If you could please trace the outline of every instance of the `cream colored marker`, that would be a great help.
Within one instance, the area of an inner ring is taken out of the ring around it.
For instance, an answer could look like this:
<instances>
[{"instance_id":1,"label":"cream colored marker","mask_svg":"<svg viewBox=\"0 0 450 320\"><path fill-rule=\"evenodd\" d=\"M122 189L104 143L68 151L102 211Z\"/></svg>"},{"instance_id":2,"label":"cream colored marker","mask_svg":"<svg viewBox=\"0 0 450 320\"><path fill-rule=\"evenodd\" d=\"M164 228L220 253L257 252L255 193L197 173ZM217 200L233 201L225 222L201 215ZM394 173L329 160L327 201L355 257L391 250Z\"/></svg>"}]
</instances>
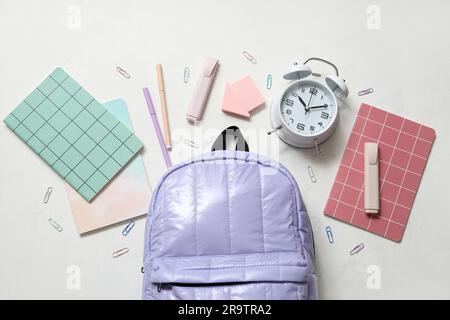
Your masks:
<instances>
[{"instance_id":1,"label":"cream colored marker","mask_svg":"<svg viewBox=\"0 0 450 320\"><path fill-rule=\"evenodd\" d=\"M364 203L364 209L367 214L379 214L379 166L378 143L365 143L364 147L365 161L364 174L365 178Z\"/></svg>"},{"instance_id":2,"label":"cream colored marker","mask_svg":"<svg viewBox=\"0 0 450 320\"><path fill-rule=\"evenodd\" d=\"M169 122L168 117L167 102L165 92L165 88L163 76L162 68L161 64L157 64L156 66L158 85L161 103L163 121L164 133L165 143L168 150L171 150L172 146L170 130Z\"/></svg>"}]
</instances>

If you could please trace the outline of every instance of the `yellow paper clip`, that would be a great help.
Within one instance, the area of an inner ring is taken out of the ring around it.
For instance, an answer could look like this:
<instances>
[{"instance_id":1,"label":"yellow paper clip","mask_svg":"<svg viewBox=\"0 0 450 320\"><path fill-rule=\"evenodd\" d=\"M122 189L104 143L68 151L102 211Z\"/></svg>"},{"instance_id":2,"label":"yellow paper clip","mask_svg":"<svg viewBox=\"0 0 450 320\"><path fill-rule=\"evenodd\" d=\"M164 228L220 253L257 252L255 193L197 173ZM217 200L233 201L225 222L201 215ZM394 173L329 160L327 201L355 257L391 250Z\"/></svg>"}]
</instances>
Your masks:
<instances>
[{"instance_id":1,"label":"yellow paper clip","mask_svg":"<svg viewBox=\"0 0 450 320\"><path fill-rule=\"evenodd\" d=\"M48 220L50 224L51 225L59 232L61 232L63 229L56 221L51 218L48 219Z\"/></svg>"},{"instance_id":2,"label":"yellow paper clip","mask_svg":"<svg viewBox=\"0 0 450 320\"><path fill-rule=\"evenodd\" d=\"M188 83L190 75L190 71L189 67L185 67L184 70L184 83Z\"/></svg>"},{"instance_id":3,"label":"yellow paper clip","mask_svg":"<svg viewBox=\"0 0 450 320\"><path fill-rule=\"evenodd\" d=\"M123 76L128 79L131 77L129 73L120 67L118 67L120 66L116 67L117 72L118 72Z\"/></svg>"},{"instance_id":4,"label":"yellow paper clip","mask_svg":"<svg viewBox=\"0 0 450 320\"><path fill-rule=\"evenodd\" d=\"M364 245L365 244L361 243L359 244L350 251L350 255L353 255L359 253L363 248L364 250Z\"/></svg>"},{"instance_id":5,"label":"yellow paper clip","mask_svg":"<svg viewBox=\"0 0 450 320\"><path fill-rule=\"evenodd\" d=\"M269 91L272 87L272 75L270 74L267 75L266 83L266 87Z\"/></svg>"},{"instance_id":6,"label":"yellow paper clip","mask_svg":"<svg viewBox=\"0 0 450 320\"><path fill-rule=\"evenodd\" d=\"M328 239L328 240L331 244L334 243L334 239L332 231L330 226L328 226L326 227L326 231Z\"/></svg>"},{"instance_id":7,"label":"yellow paper clip","mask_svg":"<svg viewBox=\"0 0 450 320\"><path fill-rule=\"evenodd\" d=\"M133 221L131 221L131 222L127 224L127 226L123 229L122 234L123 236L127 236L129 233L133 228L135 226L135 222Z\"/></svg>"},{"instance_id":8,"label":"yellow paper clip","mask_svg":"<svg viewBox=\"0 0 450 320\"><path fill-rule=\"evenodd\" d=\"M123 248L113 252L112 255L113 258L116 258L130 251L129 250L126 246L125 248Z\"/></svg>"},{"instance_id":9,"label":"yellow paper clip","mask_svg":"<svg viewBox=\"0 0 450 320\"><path fill-rule=\"evenodd\" d=\"M317 181L315 174L311 166L308 166L307 169L308 169L308 173L310 178L313 183L316 183Z\"/></svg>"},{"instance_id":10,"label":"yellow paper clip","mask_svg":"<svg viewBox=\"0 0 450 320\"><path fill-rule=\"evenodd\" d=\"M49 186L44 196L43 203L46 204L47 204L49 200L53 190L53 189L50 185L50 188Z\"/></svg>"},{"instance_id":11,"label":"yellow paper clip","mask_svg":"<svg viewBox=\"0 0 450 320\"><path fill-rule=\"evenodd\" d=\"M253 57L249 52L245 51L242 52L242 53L244 57L248 60L253 64L257 64L257 62L256 58Z\"/></svg>"}]
</instances>

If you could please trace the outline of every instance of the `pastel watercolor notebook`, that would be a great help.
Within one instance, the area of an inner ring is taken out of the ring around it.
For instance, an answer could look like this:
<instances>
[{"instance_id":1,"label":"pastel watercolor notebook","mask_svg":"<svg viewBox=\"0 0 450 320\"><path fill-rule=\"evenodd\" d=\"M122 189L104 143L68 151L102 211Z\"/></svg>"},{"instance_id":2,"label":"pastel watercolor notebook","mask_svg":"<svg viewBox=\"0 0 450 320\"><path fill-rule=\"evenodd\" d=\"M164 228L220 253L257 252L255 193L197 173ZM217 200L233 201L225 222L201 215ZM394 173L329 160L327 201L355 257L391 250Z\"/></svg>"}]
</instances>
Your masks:
<instances>
[{"instance_id":1,"label":"pastel watercolor notebook","mask_svg":"<svg viewBox=\"0 0 450 320\"><path fill-rule=\"evenodd\" d=\"M139 155L133 159L101 193L90 203L86 202L76 191L67 184L67 190L77 230L79 234L85 233L146 214L151 194L151 189L146 174L142 157ZM125 101L121 99L117 99L103 104L107 110L111 112L117 119L131 131L133 131Z\"/></svg>"},{"instance_id":2,"label":"pastel watercolor notebook","mask_svg":"<svg viewBox=\"0 0 450 320\"><path fill-rule=\"evenodd\" d=\"M6 125L87 201L91 201L126 164L138 153L143 146L142 142L124 125L119 121L61 68L57 68L4 119Z\"/></svg>"}]
</instances>

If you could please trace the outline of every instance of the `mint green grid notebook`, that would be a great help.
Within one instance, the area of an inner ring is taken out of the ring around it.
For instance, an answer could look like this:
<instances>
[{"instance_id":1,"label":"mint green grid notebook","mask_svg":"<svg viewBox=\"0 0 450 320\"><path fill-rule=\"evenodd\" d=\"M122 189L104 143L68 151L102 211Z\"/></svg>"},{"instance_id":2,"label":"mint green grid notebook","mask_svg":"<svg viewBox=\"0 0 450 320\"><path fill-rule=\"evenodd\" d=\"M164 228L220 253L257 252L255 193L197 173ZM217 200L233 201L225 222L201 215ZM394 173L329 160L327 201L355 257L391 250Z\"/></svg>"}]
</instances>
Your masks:
<instances>
[{"instance_id":1,"label":"mint green grid notebook","mask_svg":"<svg viewBox=\"0 0 450 320\"><path fill-rule=\"evenodd\" d=\"M56 68L37 88L4 119L5 124L37 154L88 201L92 200L95 196L143 146L142 142L61 68Z\"/></svg>"}]
</instances>

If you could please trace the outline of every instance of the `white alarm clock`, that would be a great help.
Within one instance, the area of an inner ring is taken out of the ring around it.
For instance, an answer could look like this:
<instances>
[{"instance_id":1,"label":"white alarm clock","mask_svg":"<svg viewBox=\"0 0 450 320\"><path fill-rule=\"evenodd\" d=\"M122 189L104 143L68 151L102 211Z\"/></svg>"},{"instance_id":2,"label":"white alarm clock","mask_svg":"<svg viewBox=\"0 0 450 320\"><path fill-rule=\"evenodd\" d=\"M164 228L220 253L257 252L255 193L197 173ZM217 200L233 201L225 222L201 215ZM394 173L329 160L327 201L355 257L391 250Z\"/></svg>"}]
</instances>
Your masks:
<instances>
[{"instance_id":1,"label":"white alarm clock","mask_svg":"<svg viewBox=\"0 0 450 320\"><path fill-rule=\"evenodd\" d=\"M311 58L301 65L297 64L291 65L282 77L287 80L294 80L278 94L274 97L271 108L271 124L282 140L288 144L296 147L305 148L315 147L330 137L336 128L338 120L338 101L337 97L345 99L348 95L348 88L344 81L339 76L338 70L336 66L330 62L319 58ZM320 75L312 72L311 68L305 64L312 60L317 60L331 65L336 70L336 75L330 75L325 77L325 83Z\"/></svg>"}]
</instances>

